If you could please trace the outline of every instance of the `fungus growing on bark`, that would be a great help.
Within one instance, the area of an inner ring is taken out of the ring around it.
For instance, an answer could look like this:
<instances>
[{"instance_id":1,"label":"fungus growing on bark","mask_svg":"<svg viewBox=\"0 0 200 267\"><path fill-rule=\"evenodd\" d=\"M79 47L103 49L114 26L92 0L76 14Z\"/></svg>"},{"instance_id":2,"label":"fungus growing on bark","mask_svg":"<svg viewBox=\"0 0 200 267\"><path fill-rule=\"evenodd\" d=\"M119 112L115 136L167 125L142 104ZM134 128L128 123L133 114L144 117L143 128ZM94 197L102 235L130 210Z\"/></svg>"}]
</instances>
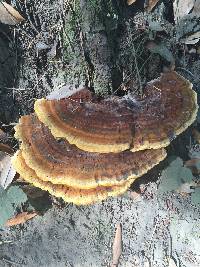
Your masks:
<instances>
[{"instance_id":1,"label":"fungus growing on bark","mask_svg":"<svg viewBox=\"0 0 200 267\"><path fill-rule=\"evenodd\" d=\"M16 170L24 180L34 185L35 186L47 191L53 195L57 197L61 197L64 201L73 203L77 205L85 205L90 204L104 200L109 197L114 196L120 195L127 191L132 182L131 180L127 181L122 184L118 186L117 185L104 187L100 186L90 189L83 189L75 188L64 185L58 184L54 184L48 181L44 181L37 176L36 172L27 165L22 155L22 152L20 151L16 152L12 160L14 166Z\"/></svg>"},{"instance_id":2,"label":"fungus growing on bark","mask_svg":"<svg viewBox=\"0 0 200 267\"><path fill-rule=\"evenodd\" d=\"M95 97L91 97L90 99L85 99L81 98L82 90L69 97L59 100L52 100L40 99L35 102L35 111L38 117L44 124L48 126L54 136L58 138L65 138L72 144L74 144L81 149L86 151L103 153L118 152L123 151L130 148L130 144L132 140L134 128L134 118L131 110L127 109L127 106L123 103L117 103L109 99L100 101L97 101ZM87 94L87 89L84 89L84 93Z\"/></svg>"},{"instance_id":3,"label":"fungus growing on bark","mask_svg":"<svg viewBox=\"0 0 200 267\"><path fill-rule=\"evenodd\" d=\"M37 100L35 104L35 114L21 117L19 123L15 128L16 132L15 136L21 141L20 149L13 157L13 164L21 176L27 181L45 190L58 197L62 197L65 201L77 204L88 204L103 200L110 196L114 196L124 193L135 179L143 175L166 157L165 147L178 135L188 128L195 120L198 108L196 94L192 89L191 83L175 72L170 72L161 75L159 79L149 82L146 86L142 97L133 97L131 94L123 97L111 97L99 100L85 88L66 98L55 100Z\"/></svg>"},{"instance_id":4,"label":"fungus growing on bark","mask_svg":"<svg viewBox=\"0 0 200 267\"><path fill-rule=\"evenodd\" d=\"M104 153L104 154L88 152L79 149L74 145L69 144L68 140L56 140L46 126L38 120L35 115L22 116L19 123L15 128L16 132L15 136L22 141L20 149L27 165L34 170L39 178L44 181L49 181L54 184L61 184L80 189L86 189L95 188L98 186L107 186L120 185L129 180L133 181L144 174L149 170L156 165L166 157L166 153L164 149L139 151L134 153L130 151L126 151L118 153Z\"/></svg>"},{"instance_id":5,"label":"fungus growing on bark","mask_svg":"<svg viewBox=\"0 0 200 267\"><path fill-rule=\"evenodd\" d=\"M98 101L92 96L82 101L80 96L82 90L70 97L59 100L49 100L41 99L36 101L35 106L35 111L38 117L44 124L48 126L55 137L66 138L69 142L86 151L103 153L118 152L128 149L135 151L165 147L170 144L171 140L190 126L194 121L196 117L198 107L196 94L192 89L192 84L181 76L175 72L161 74L161 77L148 83L145 88L143 97L134 98L130 95L121 98L114 97ZM85 93L89 91L84 89Z\"/></svg>"}]
</instances>

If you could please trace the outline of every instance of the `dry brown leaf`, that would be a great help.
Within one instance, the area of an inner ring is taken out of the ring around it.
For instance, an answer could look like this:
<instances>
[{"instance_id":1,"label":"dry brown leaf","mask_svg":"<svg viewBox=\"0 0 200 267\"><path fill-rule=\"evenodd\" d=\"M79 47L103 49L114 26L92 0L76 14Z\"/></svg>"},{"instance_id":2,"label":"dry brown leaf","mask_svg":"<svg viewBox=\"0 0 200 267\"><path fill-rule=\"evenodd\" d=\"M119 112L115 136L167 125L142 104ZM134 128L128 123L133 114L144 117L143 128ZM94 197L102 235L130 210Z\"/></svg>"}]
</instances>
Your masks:
<instances>
[{"instance_id":1,"label":"dry brown leaf","mask_svg":"<svg viewBox=\"0 0 200 267\"><path fill-rule=\"evenodd\" d=\"M185 166L188 167L195 167L200 161L200 159L196 158L192 158L192 159L185 162Z\"/></svg>"},{"instance_id":2,"label":"dry brown leaf","mask_svg":"<svg viewBox=\"0 0 200 267\"><path fill-rule=\"evenodd\" d=\"M14 151L10 146L6 144L0 143L0 151L5 152L11 155L15 152Z\"/></svg>"},{"instance_id":3,"label":"dry brown leaf","mask_svg":"<svg viewBox=\"0 0 200 267\"><path fill-rule=\"evenodd\" d=\"M135 0L127 0L127 5L131 5L137 1Z\"/></svg>"},{"instance_id":4,"label":"dry brown leaf","mask_svg":"<svg viewBox=\"0 0 200 267\"><path fill-rule=\"evenodd\" d=\"M113 257L111 267L116 267L118 265L119 259L121 255L122 251L122 228L120 223L118 223L116 227L116 231L113 243Z\"/></svg>"},{"instance_id":5,"label":"dry brown leaf","mask_svg":"<svg viewBox=\"0 0 200 267\"><path fill-rule=\"evenodd\" d=\"M192 172L192 174L197 175L200 173L200 168L199 170L198 166L200 163L200 159L198 158L192 158L192 159L185 162L185 166L189 168Z\"/></svg>"},{"instance_id":6,"label":"dry brown leaf","mask_svg":"<svg viewBox=\"0 0 200 267\"><path fill-rule=\"evenodd\" d=\"M148 11L153 11L151 10L155 7L159 0L149 0L147 4L146 3L145 7L147 10Z\"/></svg>"},{"instance_id":7,"label":"dry brown leaf","mask_svg":"<svg viewBox=\"0 0 200 267\"><path fill-rule=\"evenodd\" d=\"M24 19L17 10L10 5L5 2L0 2L0 22L10 25L14 25L23 21L24 21Z\"/></svg>"},{"instance_id":8,"label":"dry brown leaf","mask_svg":"<svg viewBox=\"0 0 200 267\"><path fill-rule=\"evenodd\" d=\"M8 154L1 151L0 152L0 186L1 186L5 189L7 188L10 183L11 185L11 183L15 176L16 172L12 165L11 161L11 157Z\"/></svg>"},{"instance_id":9,"label":"dry brown leaf","mask_svg":"<svg viewBox=\"0 0 200 267\"><path fill-rule=\"evenodd\" d=\"M37 212L33 211L35 212L27 213L29 212L23 212L17 215L13 218L9 219L6 223L6 227L7 225L8 227L17 225L22 224L31 219L37 215L38 215Z\"/></svg>"},{"instance_id":10,"label":"dry brown leaf","mask_svg":"<svg viewBox=\"0 0 200 267\"><path fill-rule=\"evenodd\" d=\"M200 133L197 129L193 129L192 132L192 134L197 143L199 143L200 145Z\"/></svg>"}]
</instances>

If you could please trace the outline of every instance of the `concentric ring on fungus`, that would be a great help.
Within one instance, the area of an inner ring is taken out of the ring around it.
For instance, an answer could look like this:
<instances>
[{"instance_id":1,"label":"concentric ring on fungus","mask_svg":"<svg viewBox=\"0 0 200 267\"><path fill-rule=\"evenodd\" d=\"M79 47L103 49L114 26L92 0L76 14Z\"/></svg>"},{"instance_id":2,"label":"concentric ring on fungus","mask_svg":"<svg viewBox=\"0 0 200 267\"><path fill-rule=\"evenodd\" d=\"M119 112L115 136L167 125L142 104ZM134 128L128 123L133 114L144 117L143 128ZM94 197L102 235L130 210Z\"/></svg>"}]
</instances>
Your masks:
<instances>
[{"instance_id":1,"label":"concentric ring on fungus","mask_svg":"<svg viewBox=\"0 0 200 267\"><path fill-rule=\"evenodd\" d=\"M148 83L145 88L143 98L138 98L134 97L130 94L125 97L121 97L110 98L98 101L91 95L85 100L84 94L90 94L87 89L78 92L70 97L59 100L50 100L40 99L35 102L35 111L38 117L44 124L48 126L54 136L57 137L66 138L69 142L86 151L103 153L118 152L128 149L132 149L132 151L138 151L148 149L155 149L168 146L173 138L181 133L194 122L198 109L196 92L192 90L192 84L181 76L175 72L169 72L161 75L161 77Z\"/></svg>"},{"instance_id":2,"label":"concentric ring on fungus","mask_svg":"<svg viewBox=\"0 0 200 267\"><path fill-rule=\"evenodd\" d=\"M196 91L192 90L192 84L180 75L175 72L169 72L161 75L161 77L148 83L145 88L144 92L143 99L137 101L137 107L134 109L137 115L134 139L131 151L137 151L145 149L156 149L168 146L173 139L187 129L196 119L198 108Z\"/></svg>"},{"instance_id":3,"label":"concentric ring on fungus","mask_svg":"<svg viewBox=\"0 0 200 267\"><path fill-rule=\"evenodd\" d=\"M51 194L57 197L61 197L64 201L73 203L77 205L85 205L92 204L96 202L99 202L106 199L106 198L116 196L122 194L127 191L132 182L133 181L127 181L119 186L101 187L97 187L93 189L78 189L70 187L63 185L53 184L48 181L46 182L42 180L36 175L35 171L28 166L25 161L20 150L19 150L12 159L13 164L16 170L24 180L34 185L35 186L47 191Z\"/></svg>"},{"instance_id":4,"label":"concentric ring on fungus","mask_svg":"<svg viewBox=\"0 0 200 267\"><path fill-rule=\"evenodd\" d=\"M34 106L37 117L49 128L55 137L67 139L71 144L74 144L81 149L86 151L103 153L118 152L123 151L130 148L130 144L132 140L134 128L134 118L131 112L124 103L117 103L112 100L106 99L108 100L97 101L95 97L93 97L89 100L82 99L81 93L89 91L85 89L67 98L56 100L52 100L40 99L36 101Z\"/></svg>"},{"instance_id":5,"label":"concentric ring on fungus","mask_svg":"<svg viewBox=\"0 0 200 267\"><path fill-rule=\"evenodd\" d=\"M147 84L142 97L136 97L130 94L123 97L111 97L99 100L88 90L84 88L69 97L58 100L50 100L40 99L35 102L35 114L21 117L17 126L15 136L21 141L20 150L13 156L12 161L15 168L25 180L45 190L58 197L62 197L65 201L77 204L89 204L103 200L110 196L114 196L124 193L134 180L147 172L166 157L165 147L170 144L170 141L189 127L195 120L198 108L196 94L192 89L192 84L174 71L160 75L161 77Z\"/></svg>"},{"instance_id":6,"label":"concentric ring on fungus","mask_svg":"<svg viewBox=\"0 0 200 267\"><path fill-rule=\"evenodd\" d=\"M19 123L15 128L16 131L15 135L22 143L20 148L27 165L36 172L37 176L44 181L49 181L55 184L63 184L74 188L85 189L90 189L99 186L105 186L122 185L126 181L132 180L132 181L141 176L156 165L166 157L166 153L164 149L140 151L133 153L129 151L126 151L118 153L103 153L105 154L87 152L80 150L74 145L69 144L69 142L65 140L56 140L47 127L39 121L35 115L21 116Z\"/></svg>"}]
</instances>

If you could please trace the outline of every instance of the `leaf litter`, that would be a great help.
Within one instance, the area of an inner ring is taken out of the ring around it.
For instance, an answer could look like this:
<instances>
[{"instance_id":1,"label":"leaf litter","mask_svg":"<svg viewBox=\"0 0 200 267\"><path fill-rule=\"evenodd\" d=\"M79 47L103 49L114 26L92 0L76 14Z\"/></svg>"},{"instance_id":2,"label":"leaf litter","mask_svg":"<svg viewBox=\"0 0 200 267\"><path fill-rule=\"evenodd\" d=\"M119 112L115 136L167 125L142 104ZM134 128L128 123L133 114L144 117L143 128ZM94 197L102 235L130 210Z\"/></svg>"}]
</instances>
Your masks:
<instances>
[{"instance_id":1,"label":"leaf litter","mask_svg":"<svg viewBox=\"0 0 200 267\"><path fill-rule=\"evenodd\" d=\"M5 2L0 2L0 22L6 24L10 25L14 25L21 22L25 20L20 14L17 10L7 3Z\"/></svg>"},{"instance_id":2,"label":"leaf litter","mask_svg":"<svg viewBox=\"0 0 200 267\"><path fill-rule=\"evenodd\" d=\"M16 172L13 166L12 166L10 154L9 156L7 153L0 151L0 186L5 189L11 184L16 174Z\"/></svg>"}]
</instances>

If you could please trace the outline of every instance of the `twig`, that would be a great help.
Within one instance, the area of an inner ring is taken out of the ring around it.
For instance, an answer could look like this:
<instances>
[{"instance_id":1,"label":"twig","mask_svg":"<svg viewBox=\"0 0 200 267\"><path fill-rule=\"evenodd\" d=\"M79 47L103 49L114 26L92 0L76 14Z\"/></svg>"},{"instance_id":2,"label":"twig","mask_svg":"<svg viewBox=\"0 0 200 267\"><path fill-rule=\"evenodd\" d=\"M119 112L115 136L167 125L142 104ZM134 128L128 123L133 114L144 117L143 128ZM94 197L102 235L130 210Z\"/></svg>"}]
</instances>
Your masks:
<instances>
[{"instance_id":1,"label":"twig","mask_svg":"<svg viewBox=\"0 0 200 267\"><path fill-rule=\"evenodd\" d=\"M8 241L4 240L6 241L0 241L0 245L7 244L12 244L14 242L12 241Z\"/></svg>"},{"instance_id":2,"label":"twig","mask_svg":"<svg viewBox=\"0 0 200 267\"><path fill-rule=\"evenodd\" d=\"M135 67L136 71L139 84L139 92L142 97L143 93L141 79L138 66L137 61L135 47L133 43L133 47L131 48L133 48L134 56Z\"/></svg>"},{"instance_id":3,"label":"twig","mask_svg":"<svg viewBox=\"0 0 200 267\"><path fill-rule=\"evenodd\" d=\"M24 2L26 13L28 17L29 22L31 27L39 34L39 32L33 24L31 20L27 6L27 0L24 1Z\"/></svg>"}]
</instances>

